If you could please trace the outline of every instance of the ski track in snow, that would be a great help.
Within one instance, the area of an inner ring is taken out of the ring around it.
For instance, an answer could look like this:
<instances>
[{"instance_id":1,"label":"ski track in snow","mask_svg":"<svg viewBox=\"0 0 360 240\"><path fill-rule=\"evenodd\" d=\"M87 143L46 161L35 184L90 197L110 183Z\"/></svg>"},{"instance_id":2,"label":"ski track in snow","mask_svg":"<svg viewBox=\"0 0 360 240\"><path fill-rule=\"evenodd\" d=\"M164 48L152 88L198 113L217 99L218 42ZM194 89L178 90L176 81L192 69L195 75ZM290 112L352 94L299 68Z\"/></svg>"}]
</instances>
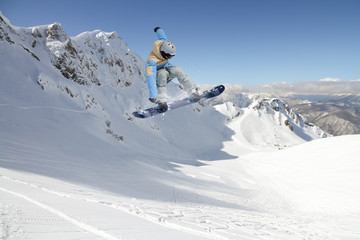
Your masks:
<instances>
[{"instance_id":1,"label":"ski track in snow","mask_svg":"<svg viewBox=\"0 0 360 240\"><path fill-rule=\"evenodd\" d=\"M336 239L329 237L329 230L320 223L326 219L320 218L292 216L275 215L250 211L224 208L215 206L201 205L194 205L189 206L177 204L159 204L151 202L133 200L133 202L118 197L94 195L85 190L78 189L73 193L67 193L45 187L40 186L34 183L17 179L3 175L1 175L1 184L0 191L13 195L39 207L56 216L66 221L80 229L103 239L132 239L134 238L118 237L114 234L110 233L98 226L95 215L89 219L89 214L77 213L73 210L85 203L95 205L101 209L107 208L118 213L127 214L144 219L152 223L168 228L191 234L208 239L303 239ZM58 204L64 201L71 201L71 205L75 205L75 207L67 208L60 204Z\"/></svg>"},{"instance_id":2,"label":"ski track in snow","mask_svg":"<svg viewBox=\"0 0 360 240\"><path fill-rule=\"evenodd\" d=\"M46 205L41 203L40 202L26 196L0 187L0 190L4 192L8 193L23 199L59 217L84 230L99 236L105 239L111 240L114 239L119 239L112 236L101 230L95 228L89 225L79 221L73 218L68 216L62 212Z\"/></svg>"},{"instance_id":3,"label":"ski track in snow","mask_svg":"<svg viewBox=\"0 0 360 240\"><path fill-rule=\"evenodd\" d=\"M6 181L12 183L20 184L27 187L26 192L31 192L35 190L38 195L38 192L46 193L58 197L55 199L64 198L75 200L79 205L82 202L86 202L97 205L102 207L114 209L146 220L153 223L183 232L187 232L199 236L205 236L209 239L226 239L219 236L214 237L211 231L207 232L203 232L172 223L171 219L176 218L177 213L170 210L161 213L162 209L158 209L160 212L151 211L148 213L142 209L138 208L136 205L121 203L116 204L105 200L100 200L79 195L69 194L39 186L35 184L24 181L1 175L2 178L0 182ZM41 202L22 194L0 187L0 191L2 191L23 199L55 215L82 229L98 236L104 239L124 239L112 236L104 231L83 222L76 219L78 217L71 217L63 212L49 205L41 203ZM55 203L59 201L51 201Z\"/></svg>"},{"instance_id":4,"label":"ski track in snow","mask_svg":"<svg viewBox=\"0 0 360 240\"><path fill-rule=\"evenodd\" d=\"M66 214L63 212L39 201L20 193L7 189L3 187L0 187L0 191L13 195L41 208L42 209L68 222L85 231L89 232L102 238L108 240L119 239L101 230L91 226ZM7 180L13 183L19 183L26 186L35 187L46 191L50 193L56 194L57 193L53 191L50 191L44 188L41 188L33 184L14 179L8 177L2 176L3 180ZM62 195L58 194L57 195L61 196ZM4 185L3 183L0 185Z\"/></svg>"}]
</instances>

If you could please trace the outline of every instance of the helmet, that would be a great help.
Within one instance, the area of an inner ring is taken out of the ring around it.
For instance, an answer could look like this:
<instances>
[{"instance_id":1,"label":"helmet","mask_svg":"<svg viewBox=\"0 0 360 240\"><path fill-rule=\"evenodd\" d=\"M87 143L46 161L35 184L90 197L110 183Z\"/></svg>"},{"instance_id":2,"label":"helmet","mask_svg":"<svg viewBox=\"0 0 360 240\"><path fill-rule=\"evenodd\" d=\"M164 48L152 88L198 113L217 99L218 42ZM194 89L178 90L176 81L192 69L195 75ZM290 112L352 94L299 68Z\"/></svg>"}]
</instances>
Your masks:
<instances>
[{"instance_id":1,"label":"helmet","mask_svg":"<svg viewBox=\"0 0 360 240\"><path fill-rule=\"evenodd\" d=\"M166 58L170 57L175 56L176 52L176 48L174 44L170 41L164 41L161 46L160 49L160 51L163 57Z\"/></svg>"}]
</instances>

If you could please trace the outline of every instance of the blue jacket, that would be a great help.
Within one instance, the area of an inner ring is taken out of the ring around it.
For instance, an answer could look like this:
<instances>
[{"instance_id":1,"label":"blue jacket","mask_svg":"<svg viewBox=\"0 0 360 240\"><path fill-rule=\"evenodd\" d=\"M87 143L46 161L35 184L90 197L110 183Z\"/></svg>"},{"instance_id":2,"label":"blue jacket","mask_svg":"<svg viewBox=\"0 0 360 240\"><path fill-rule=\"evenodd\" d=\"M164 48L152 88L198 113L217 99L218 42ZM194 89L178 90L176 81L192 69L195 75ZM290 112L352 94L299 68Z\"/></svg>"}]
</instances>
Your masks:
<instances>
[{"instance_id":1,"label":"blue jacket","mask_svg":"<svg viewBox=\"0 0 360 240\"><path fill-rule=\"evenodd\" d=\"M146 63L146 78L148 86L149 92L149 98L151 98L155 99L157 96L156 78L157 70L168 67L172 66L167 59L163 58L160 52L160 48L162 43L167 40L167 38L163 30L159 28L156 32L158 37L158 40L154 42L152 51L150 53Z\"/></svg>"}]
</instances>

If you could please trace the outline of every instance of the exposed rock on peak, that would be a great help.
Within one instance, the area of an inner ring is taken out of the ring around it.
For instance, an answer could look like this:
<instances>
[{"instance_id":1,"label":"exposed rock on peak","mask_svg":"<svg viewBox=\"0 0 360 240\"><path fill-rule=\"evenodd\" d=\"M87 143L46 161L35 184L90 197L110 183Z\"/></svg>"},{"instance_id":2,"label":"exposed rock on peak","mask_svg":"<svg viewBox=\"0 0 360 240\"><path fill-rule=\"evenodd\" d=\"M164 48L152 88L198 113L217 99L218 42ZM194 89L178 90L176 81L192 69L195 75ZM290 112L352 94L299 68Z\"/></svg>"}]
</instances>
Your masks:
<instances>
[{"instance_id":1,"label":"exposed rock on peak","mask_svg":"<svg viewBox=\"0 0 360 240\"><path fill-rule=\"evenodd\" d=\"M69 36L66 33L61 26L61 24L57 23L53 23L48 26L46 32L47 37L47 41L56 41L65 42L69 40Z\"/></svg>"}]
</instances>

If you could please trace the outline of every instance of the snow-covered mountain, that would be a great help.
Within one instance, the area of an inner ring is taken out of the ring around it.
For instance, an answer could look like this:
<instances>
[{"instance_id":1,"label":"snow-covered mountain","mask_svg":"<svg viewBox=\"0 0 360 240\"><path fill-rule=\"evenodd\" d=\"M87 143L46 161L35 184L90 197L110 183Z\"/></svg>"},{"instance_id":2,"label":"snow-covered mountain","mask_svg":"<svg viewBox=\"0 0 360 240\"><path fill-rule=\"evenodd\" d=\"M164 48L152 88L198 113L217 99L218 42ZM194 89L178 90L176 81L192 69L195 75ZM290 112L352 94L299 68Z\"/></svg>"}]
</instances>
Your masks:
<instances>
[{"instance_id":1,"label":"snow-covered mountain","mask_svg":"<svg viewBox=\"0 0 360 240\"><path fill-rule=\"evenodd\" d=\"M348 81L337 79L326 78L319 81L315 81L288 83L276 83L257 86L253 86L245 88L238 86L237 91L233 94L238 95L244 92L249 92L256 93L260 92L282 97L295 111L303 116L307 121L312 123L329 133L335 136L353 134L360 134L360 80L348 80Z\"/></svg>"},{"instance_id":2,"label":"snow-covered mountain","mask_svg":"<svg viewBox=\"0 0 360 240\"><path fill-rule=\"evenodd\" d=\"M96 31L83 33L75 37L69 37L64 31L59 23L29 28L13 27L3 15L2 20L1 34L3 48L2 53L4 62L3 67L4 89L6 89L6 81L12 80L12 84L23 84L22 79L26 78L34 83L44 91L36 94L40 97L47 96L51 98L65 97L67 101L102 121L97 128L105 126L107 133L122 141L129 141L133 134L123 134L124 128L128 130L133 128L137 131L145 131L157 138L159 134L167 134L165 122L155 119L146 122L132 118L131 112L141 107L150 106L146 99L147 93L144 75L144 61L127 47L126 43L115 33L106 33L98 30ZM279 127L287 125L286 129L293 138L302 138L306 141L326 136L322 131L316 130L318 134L313 134L314 130L310 129L302 123L296 123L298 127L293 131L293 126L296 121L296 113L288 111L282 111L277 118L269 104L280 104L283 110L283 103L275 103L274 99L271 103L266 104L266 112L260 105L258 108L252 107L258 114L257 118ZM190 107L181 112L165 114L169 121L191 121L194 129L198 129L198 135L204 137L204 119L219 114L205 103L191 108L198 113L191 113ZM173 98L177 98L184 94L176 84L171 84ZM15 62L19 65L28 67L22 71L15 74L10 70ZM272 144L270 138L265 141L267 145L277 145L282 138L278 135L276 140ZM256 105L266 103L260 99L248 101ZM292 145L287 139L280 145ZM257 129L249 120L249 127ZM264 143L263 139L259 139L259 145ZM220 120L218 124L224 126L224 122ZM30 103L25 97L24 102ZM29 91L28 95L35 95ZM139 141L134 137L134 142ZM184 117L191 114L193 116Z\"/></svg>"},{"instance_id":3,"label":"snow-covered mountain","mask_svg":"<svg viewBox=\"0 0 360 240\"><path fill-rule=\"evenodd\" d=\"M315 125L330 134L336 136L354 134L360 134L360 95L352 93L357 91L360 86L360 81L342 81L339 83L327 82L308 82L301 86L301 82L293 85L275 84L265 86L245 87L241 85L231 85L231 90L222 95L218 98L210 102L215 105L225 101L233 102L236 106L246 107L250 105L253 98L280 98L282 102L288 105L294 111L302 117L304 121L310 125ZM310 93L307 94L301 92L306 90ZM345 93L333 93L342 91ZM314 90L318 87L318 91ZM344 87L341 83L344 82Z\"/></svg>"},{"instance_id":4,"label":"snow-covered mountain","mask_svg":"<svg viewBox=\"0 0 360 240\"><path fill-rule=\"evenodd\" d=\"M324 138L328 135L317 127L308 125L280 99L261 97L242 97L213 106L209 101L201 103L146 120L133 118L133 110L153 105L147 100L147 90L144 74L144 61L115 33L106 33L98 30L69 37L58 23L27 28L13 26L0 12L0 239L165 239L300 239L345 239L349 236L356 239L359 213L359 163L356 159L360 152L354 145L359 139L357 135L341 138ZM168 90L174 99L185 95L179 84L171 83Z\"/></svg>"},{"instance_id":5,"label":"snow-covered mountain","mask_svg":"<svg viewBox=\"0 0 360 240\"><path fill-rule=\"evenodd\" d=\"M309 95L311 96L303 95L296 95L287 97L286 101L293 106L296 111L305 117L310 121L335 136L353 134L360 134L360 95L349 94L341 95Z\"/></svg>"},{"instance_id":6,"label":"snow-covered mountain","mask_svg":"<svg viewBox=\"0 0 360 240\"><path fill-rule=\"evenodd\" d=\"M324 138L331 136L318 127L304 121L302 116L293 111L288 105L278 98L267 98L261 95L255 95L252 100L252 104L246 108L239 108L234 104L230 102L216 107L219 111L228 116L229 126L231 125L237 135L241 136L242 142L250 143L252 146L275 147L281 149L288 146L292 146L321 137Z\"/></svg>"}]
</instances>

